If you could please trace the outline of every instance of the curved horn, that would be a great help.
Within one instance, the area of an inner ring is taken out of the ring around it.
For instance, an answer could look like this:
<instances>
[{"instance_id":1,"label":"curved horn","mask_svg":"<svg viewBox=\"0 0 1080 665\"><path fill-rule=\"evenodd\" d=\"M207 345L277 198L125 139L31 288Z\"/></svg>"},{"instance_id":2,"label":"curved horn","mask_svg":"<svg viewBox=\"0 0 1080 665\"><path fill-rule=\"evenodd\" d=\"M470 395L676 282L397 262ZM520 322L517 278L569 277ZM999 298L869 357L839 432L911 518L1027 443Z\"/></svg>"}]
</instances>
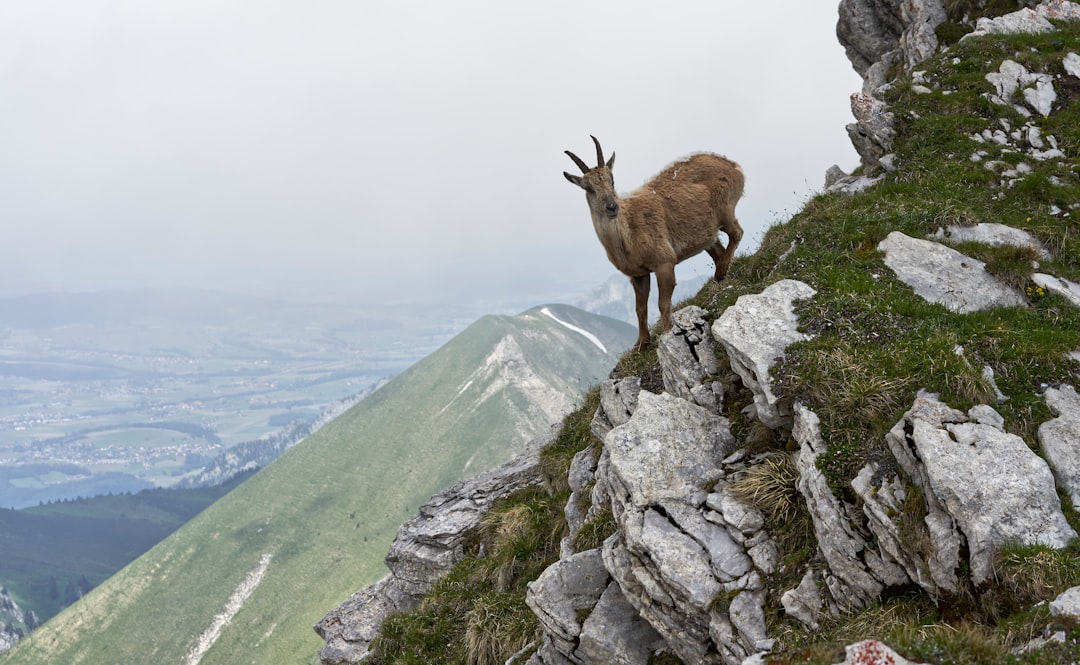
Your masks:
<instances>
[{"instance_id":1,"label":"curved horn","mask_svg":"<svg viewBox=\"0 0 1080 665\"><path fill-rule=\"evenodd\" d=\"M596 147L596 151L598 164L597 166L600 167L604 166L604 159L601 147L598 141L595 136L590 135L590 137L593 141Z\"/></svg>"},{"instance_id":2,"label":"curved horn","mask_svg":"<svg viewBox=\"0 0 1080 665\"><path fill-rule=\"evenodd\" d=\"M581 169L582 173L586 173L590 170L588 166L578 157L574 154L568 150L565 151L565 153L574 161L577 166Z\"/></svg>"}]
</instances>

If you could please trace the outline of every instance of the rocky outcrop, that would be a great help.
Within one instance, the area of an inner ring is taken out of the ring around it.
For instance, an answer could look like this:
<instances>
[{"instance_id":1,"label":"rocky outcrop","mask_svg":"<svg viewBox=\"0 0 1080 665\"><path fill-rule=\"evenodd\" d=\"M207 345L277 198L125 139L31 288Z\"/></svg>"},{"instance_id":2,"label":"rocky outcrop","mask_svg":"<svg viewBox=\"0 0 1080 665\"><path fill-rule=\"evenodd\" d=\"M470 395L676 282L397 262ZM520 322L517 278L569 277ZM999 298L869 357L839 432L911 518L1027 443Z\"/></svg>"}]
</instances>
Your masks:
<instances>
[{"instance_id":1,"label":"rocky outcrop","mask_svg":"<svg viewBox=\"0 0 1080 665\"><path fill-rule=\"evenodd\" d=\"M659 341L659 356L669 393L643 391L636 379L604 383L593 430L604 438L598 461L591 447L576 458L570 476L575 493L565 509L572 532L581 526L585 489L592 486L588 510L611 509L618 529L597 549L578 553L565 543L561 560L530 585L528 599L546 634L528 662L532 665L574 663L647 663L650 653L669 651L687 663L755 663L772 645L765 618L766 606L780 605L788 616L815 630L825 618L877 603L887 591L917 585L937 600L978 592L991 579L994 553L1006 543L1064 547L1077 535L1065 520L1054 482L1067 489L1074 482L1080 437L1080 401L1071 387L1047 389L1047 402L1059 417L1042 425L1039 441L1058 452L1042 460L1018 437L1007 432L997 410L983 403L961 413L929 394L921 393L884 441L893 458L866 464L849 484L858 506L837 495L818 464L827 447L814 412L798 402L777 410L768 370L788 345L800 339L791 310L792 300L815 296L807 285L789 279L737 300L710 328L730 364L703 362L687 350L686 330L674 330ZM751 417L789 434L799 449L791 454L798 477L796 486L813 523L818 555L795 587L777 592L765 584L781 558L758 509L737 499L729 490L738 474L761 461L742 451L725 418L694 400L699 385L739 381L755 394ZM976 230L950 228L949 237L967 242L1029 243L1030 236L987 226ZM906 662L884 645L868 641L848 648L848 663L879 656ZM694 308L677 313L676 319L699 336L704 311ZM944 282L948 265L927 265L928 281ZM1019 306L1010 296L987 302L986 307Z\"/></svg>"},{"instance_id":2,"label":"rocky outcrop","mask_svg":"<svg viewBox=\"0 0 1080 665\"><path fill-rule=\"evenodd\" d=\"M727 353L732 368L744 384L754 392L755 417L773 429L791 428L791 405L778 397L771 388L770 369L790 344L808 338L798 330L793 304L797 300L811 297L816 292L809 285L795 280L782 280L771 285L761 293L742 296L722 314L713 326L712 332Z\"/></svg>"},{"instance_id":3,"label":"rocky outcrop","mask_svg":"<svg viewBox=\"0 0 1080 665\"><path fill-rule=\"evenodd\" d=\"M893 170L891 160L894 117L881 97L882 90L891 81L935 52L938 46L935 30L947 18L942 0L841 0L836 33L853 67L864 79L862 90L852 95L851 106L856 122L845 128L867 171ZM833 176L829 187L836 191L856 191L875 182L865 176L855 178Z\"/></svg>"},{"instance_id":4,"label":"rocky outcrop","mask_svg":"<svg viewBox=\"0 0 1080 665\"><path fill-rule=\"evenodd\" d=\"M1042 424L1038 429L1037 436L1042 452L1053 471L1059 485L1068 492L1074 509L1080 511L1080 397L1074 387L1066 385L1059 388L1047 388L1045 395L1047 404L1057 417Z\"/></svg>"},{"instance_id":5,"label":"rocky outcrop","mask_svg":"<svg viewBox=\"0 0 1080 665\"><path fill-rule=\"evenodd\" d=\"M850 611L873 606L892 594L920 589L937 602L979 598L993 580L994 554L1007 543L1061 548L1077 537L1062 509L1059 487L1080 507L1080 399L1072 385L1044 386L1042 394L1054 416L1038 428L1042 457L1010 431L996 407L1011 397L999 393L963 411L922 390L877 445L881 453L843 480L827 473L829 443L813 408L778 392L772 375L791 345L809 338L800 328L793 303L818 296L809 284L792 279L763 284L760 292L743 295L710 322L706 310L691 306L675 313L673 330L661 336L656 349L664 391L645 389L638 377L604 382L590 428L598 439L574 457L569 472L570 497L563 510L571 535L562 541L559 560L528 585L527 602L543 628L543 638L511 662L535 665L614 663L643 665L657 654L671 653L688 663L761 663L774 644L775 610L812 630ZM1022 247L1041 263L1053 260L1052 251L1028 231L994 222L945 226L925 239L892 232L877 247L888 270L872 274L875 280L895 278L925 300L959 313L1027 307L1031 296L987 273L982 263L962 251L970 244ZM909 68L937 48L932 29L944 18L941 2L851 1L841 3L842 38L856 67L867 73L858 132L878 168L887 168L892 128L888 109L873 96L890 67ZM795 478L790 486L813 532L812 558L787 569L765 510L737 491L742 480L772 457L789 461ZM724 408L731 388L748 389L753 401L741 414L787 445L756 455L733 432ZM1059 146L1034 125L1002 126L972 138L974 150L1008 144L1031 159ZM1020 79L1010 92L990 76L985 93L1037 113L1042 102L1023 91L1039 86ZM573 535L602 514L614 523L613 532L597 547L577 552ZM908 662L878 641L849 646L845 662ZM1068 298L1077 285L1048 274L1033 283ZM1078 593L1056 599L1050 611L1071 617ZM997 171L1001 188L1023 175ZM982 376L992 386L995 373L987 364ZM785 589L773 583L782 571Z\"/></svg>"},{"instance_id":6,"label":"rocky outcrop","mask_svg":"<svg viewBox=\"0 0 1080 665\"><path fill-rule=\"evenodd\" d=\"M539 451L553 439L549 436L531 442L521 454L501 466L455 485L435 495L419 508L419 512L399 529L386 557L389 574L378 582L355 593L315 624L314 629L327 643L319 652L320 662L329 665L361 662L367 655L371 641L375 638L384 619L391 614L412 609L432 586L449 572L453 565L464 555L463 540L467 531L477 526L489 507L498 499L520 489L540 482Z\"/></svg>"},{"instance_id":7,"label":"rocky outcrop","mask_svg":"<svg viewBox=\"0 0 1080 665\"><path fill-rule=\"evenodd\" d=\"M10 649L30 630L37 626L38 620L36 616L32 611L26 612L19 606L9 594L6 588L0 586L0 654Z\"/></svg>"}]
</instances>

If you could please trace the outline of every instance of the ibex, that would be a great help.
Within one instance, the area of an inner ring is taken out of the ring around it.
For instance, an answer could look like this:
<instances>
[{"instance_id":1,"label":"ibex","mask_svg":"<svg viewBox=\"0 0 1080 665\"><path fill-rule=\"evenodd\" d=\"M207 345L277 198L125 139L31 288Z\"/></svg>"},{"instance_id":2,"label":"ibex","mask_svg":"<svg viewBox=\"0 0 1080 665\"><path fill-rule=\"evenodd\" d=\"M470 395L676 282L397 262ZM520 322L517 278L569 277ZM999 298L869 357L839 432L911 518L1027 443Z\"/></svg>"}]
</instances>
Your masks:
<instances>
[{"instance_id":1,"label":"ibex","mask_svg":"<svg viewBox=\"0 0 1080 665\"><path fill-rule=\"evenodd\" d=\"M612 171L615 155L605 162L599 141L591 136L596 148L597 166L590 168L570 150L564 151L584 173L580 177L564 172L566 179L585 190L594 228L610 262L630 279L635 292L639 333L635 349L644 348L650 341L647 319L647 302L650 289L650 273L656 273L662 329L666 331L671 329L671 297L676 284L675 265L705 250L715 263L715 279L720 282L726 275L733 255L744 233L733 210L744 191L744 174L737 163L712 153L698 153L673 163L647 183L626 197L620 197L615 193ZM719 230L729 236L726 248L719 240Z\"/></svg>"}]
</instances>

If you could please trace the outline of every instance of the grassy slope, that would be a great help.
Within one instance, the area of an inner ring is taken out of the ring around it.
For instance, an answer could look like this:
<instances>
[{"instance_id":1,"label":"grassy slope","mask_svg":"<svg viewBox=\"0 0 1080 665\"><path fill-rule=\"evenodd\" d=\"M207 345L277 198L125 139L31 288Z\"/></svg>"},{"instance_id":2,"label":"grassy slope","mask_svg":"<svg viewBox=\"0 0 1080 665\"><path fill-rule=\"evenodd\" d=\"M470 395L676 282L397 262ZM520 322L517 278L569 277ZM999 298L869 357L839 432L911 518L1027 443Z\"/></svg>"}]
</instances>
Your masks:
<instances>
[{"instance_id":1,"label":"grassy slope","mask_svg":"<svg viewBox=\"0 0 1080 665\"><path fill-rule=\"evenodd\" d=\"M853 499L843 485L866 460L887 455L880 436L908 410L918 388L927 388L958 409L993 400L992 388L981 378L981 366L989 363L1009 401L998 407L1010 429L1037 451L1036 426L1052 416L1039 395L1044 384L1080 383L1080 364L1065 359L1064 353L1080 349L1080 312L1059 297L1032 292L1029 308L960 315L924 302L896 279L875 247L892 230L921 238L945 225L996 222L1024 228L1038 236L1055 255L1039 269L1080 283L1080 208L1064 218L1050 213L1080 201L1080 89L1068 81L1058 81L1059 100L1051 116L1036 120L1045 135L1055 135L1068 160L1042 163L1027 159L1035 171L1011 187L1001 187L994 172L968 158L980 147L968 135L998 126L1003 116L1016 128L1025 121L1011 109L992 105L981 95L993 89L983 76L1009 57L1034 70L1062 74L1061 58L1080 43L1080 25L1073 23L1050 35L972 38L920 67L939 91L919 96L900 80L888 99L897 115L899 172L858 196L817 195L790 222L770 228L756 254L736 260L724 286L706 285L692 301L717 316L740 295L757 292L781 278L796 278L811 284L819 294L798 306L802 327L816 337L793 347L774 373L781 391L810 405L820 416L830 453L820 460L836 492ZM596 397L568 418L559 442L545 452L550 480L542 508L532 492L523 492L496 508L472 538L484 542L485 558L467 557L415 612L388 620L375 647L375 664L500 663L537 635L538 623L521 613L523 585L559 554L544 535L564 533L565 474L572 454L593 440L587 422L596 406ZM770 634L781 639L770 662L833 663L843 658L843 644L871 637L886 640L916 662L973 664L1069 662L1080 658L1080 630L1073 628L1068 645L1050 646L1019 657L1008 651L1038 635L1051 619L1042 601L1080 583L1080 543L1061 551L1008 547L999 557L997 577L978 597L958 598L937 604L921 593L898 594L865 611L841 617L812 634L773 611L768 617ZM777 606L779 593L797 584L815 549L806 511L789 511L782 517L762 506L771 521L766 525L784 553L784 567L770 582L770 603ZM988 269L1024 291L1033 269L1029 252L964 245L963 250L988 264ZM750 401L744 388L730 396L726 408L737 438L756 449L783 448L785 443L745 420L739 410ZM626 354L617 371L656 384L655 351ZM603 516L581 531L578 551L597 546L614 526ZM992 148L990 158L1015 164L1021 157ZM542 524L514 529L523 510ZM1067 518L1080 531L1080 518L1064 501ZM495 591L506 594L499 608L487 601ZM509 558L517 563L509 573L503 563ZM656 662L679 662L664 654Z\"/></svg>"},{"instance_id":2,"label":"grassy slope","mask_svg":"<svg viewBox=\"0 0 1080 665\"><path fill-rule=\"evenodd\" d=\"M93 587L99 584L168 535L233 488L250 474L243 474L220 486L181 490L170 489L146 490L136 494L104 496L52 504L15 511L0 509L0 581L24 611L34 611L41 621L46 621L61 610L66 587L83 579ZM49 591L51 577L60 596L53 597Z\"/></svg>"},{"instance_id":3,"label":"grassy slope","mask_svg":"<svg viewBox=\"0 0 1080 665\"><path fill-rule=\"evenodd\" d=\"M474 420L438 410L451 401L466 376L481 363L493 344L509 331L521 335L531 326L507 317L487 317L291 450L80 601L28 637L0 659L5 665L21 663L177 663L240 583L266 553L273 559L261 583L200 662L204 663L314 663L321 642L310 626L349 594L385 573L382 559L398 526L431 494L461 477L468 460L477 454L471 473L504 460L516 447L496 413L481 411ZM629 326L610 322L610 338L628 345L633 333ZM579 372L589 364L578 359ZM568 346L565 356L578 355Z\"/></svg>"}]
</instances>

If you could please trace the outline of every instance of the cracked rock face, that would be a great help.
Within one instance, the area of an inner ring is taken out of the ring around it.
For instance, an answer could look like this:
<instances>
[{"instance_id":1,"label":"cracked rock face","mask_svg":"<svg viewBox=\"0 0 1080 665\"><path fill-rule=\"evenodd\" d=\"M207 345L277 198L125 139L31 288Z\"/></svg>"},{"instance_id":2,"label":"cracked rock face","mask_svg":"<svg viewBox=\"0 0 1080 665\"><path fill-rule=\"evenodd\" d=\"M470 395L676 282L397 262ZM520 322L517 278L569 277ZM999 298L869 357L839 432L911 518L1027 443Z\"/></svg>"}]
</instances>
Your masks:
<instances>
[{"instance_id":1,"label":"cracked rock face","mask_svg":"<svg viewBox=\"0 0 1080 665\"><path fill-rule=\"evenodd\" d=\"M693 306L681 309L674 314L672 331L660 337L657 350L661 364L664 388L667 392L719 413L723 400L722 384L713 380L718 377L720 371L716 351L716 343L710 333L705 310L699 307Z\"/></svg>"},{"instance_id":2,"label":"cracked rock face","mask_svg":"<svg viewBox=\"0 0 1080 665\"><path fill-rule=\"evenodd\" d=\"M894 122L893 115L881 100L882 91L897 71L908 70L935 52L938 45L935 29L947 19L942 0L841 0L838 13L837 35L853 67L864 78L861 92L852 95L852 109L856 122L846 127L853 146L860 156L861 163L876 174L883 169L893 170L890 156ZM845 177L843 183L854 183L857 178Z\"/></svg>"},{"instance_id":3,"label":"cracked rock face","mask_svg":"<svg viewBox=\"0 0 1080 665\"><path fill-rule=\"evenodd\" d=\"M812 297L816 292L811 286L796 280L786 279L772 284L760 293L742 296L718 318L712 327L712 333L728 354L732 369L740 376L744 384L753 391L757 418L771 429L791 429L791 404L772 393L770 369L792 343L809 338L798 330L798 321L792 304L797 300Z\"/></svg>"},{"instance_id":4,"label":"cracked rock face","mask_svg":"<svg viewBox=\"0 0 1080 665\"><path fill-rule=\"evenodd\" d=\"M1023 440L993 425L975 421L963 413L950 409L931 395L923 394L886 438L890 449L915 486L921 488L928 510L925 520L932 536L938 528L940 540L931 537L933 579L948 590L953 584L962 551L966 550L971 572L971 582L978 586L990 578L994 551L1006 543L1040 544L1056 548L1064 547L1076 534L1065 520L1055 488L1053 476L1047 463L1031 451Z\"/></svg>"},{"instance_id":5,"label":"cracked rock face","mask_svg":"<svg viewBox=\"0 0 1080 665\"><path fill-rule=\"evenodd\" d=\"M520 489L541 482L539 452L552 438L533 440L520 455L500 466L457 484L435 495L420 507L418 514L403 524L396 535L386 559L391 573L378 582L355 593L315 624L314 629L327 643L319 652L320 662L330 665L361 662L368 654L371 641L375 638L384 619L390 614L411 610L425 593L463 556L463 542L466 531L476 526L489 507L498 499Z\"/></svg>"},{"instance_id":6,"label":"cracked rock face","mask_svg":"<svg viewBox=\"0 0 1080 665\"><path fill-rule=\"evenodd\" d=\"M1080 397L1073 386L1063 386L1059 388L1047 388L1045 398L1048 405L1057 417L1040 425L1037 434L1038 441L1045 457L1052 469L1059 485L1068 493L1075 509L1080 511Z\"/></svg>"},{"instance_id":7,"label":"cracked rock face","mask_svg":"<svg viewBox=\"0 0 1080 665\"><path fill-rule=\"evenodd\" d=\"M908 579L903 570L870 547L871 535L859 527L860 521L852 507L846 505L832 493L822 472L817 465L817 458L826 451L827 447L821 435L819 419L814 413L800 404L795 408L795 427L791 435L801 445L795 460L799 474L798 489L804 497L812 519L820 553L829 566L823 580L838 607L865 607L875 600L888 585L903 585Z\"/></svg>"}]
</instances>

